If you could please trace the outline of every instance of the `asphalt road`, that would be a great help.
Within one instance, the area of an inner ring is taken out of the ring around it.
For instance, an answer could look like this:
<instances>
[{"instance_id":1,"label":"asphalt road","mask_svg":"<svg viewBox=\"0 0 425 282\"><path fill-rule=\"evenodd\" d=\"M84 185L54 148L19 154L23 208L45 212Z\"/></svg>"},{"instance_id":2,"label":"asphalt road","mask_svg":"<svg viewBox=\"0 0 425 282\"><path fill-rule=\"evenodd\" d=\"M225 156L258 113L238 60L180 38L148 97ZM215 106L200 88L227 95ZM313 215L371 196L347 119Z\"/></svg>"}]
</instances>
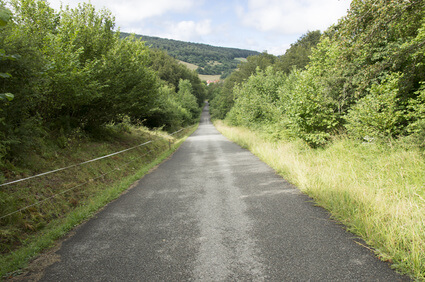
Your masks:
<instances>
[{"instance_id":1,"label":"asphalt road","mask_svg":"<svg viewBox=\"0 0 425 282\"><path fill-rule=\"evenodd\" d=\"M342 280L347 281L395 281L407 279L393 272L386 263L380 261L366 248L358 244L355 236L344 231L343 227L332 221L326 211L314 205L311 199L301 193L248 151L230 142L217 131L209 120L208 111L204 109L199 129L188 139L172 157L142 179L130 190L76 230L74 235L67 239L55 253L56 261L43 271L41 281L303 281L307 280L316 281Z\"/></svg>"}]
</instances>

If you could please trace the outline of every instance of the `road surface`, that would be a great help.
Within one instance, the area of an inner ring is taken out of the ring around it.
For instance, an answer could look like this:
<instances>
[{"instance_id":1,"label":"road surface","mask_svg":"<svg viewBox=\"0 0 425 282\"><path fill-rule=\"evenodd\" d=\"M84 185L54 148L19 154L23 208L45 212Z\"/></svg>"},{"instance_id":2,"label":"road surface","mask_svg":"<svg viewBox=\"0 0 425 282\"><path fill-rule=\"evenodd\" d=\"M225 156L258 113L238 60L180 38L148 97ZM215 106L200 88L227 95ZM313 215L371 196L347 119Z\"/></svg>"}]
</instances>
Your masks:
<instances>
[{"instance_id":1,"label":"road surface","mask_svg":"<svg viewBox=\"0 0 425 282\"><path fill-rule=\"evenodd\" d=\"M326 211L314 205L311 199L301 193L248 151L230 142L215 129L205 107L199 128L180 148L172 157L142 179L130 190L76 230L74 235L67 239L55 253L53 263L40 274L41 281L303 281L307 280L318 281L340 280L347 281L396 281L407 279L393 272L386 263L380 261L366 248L358 244L354 235L345 232L342 226L332 221Z\"/></svg>"}]
</instances>

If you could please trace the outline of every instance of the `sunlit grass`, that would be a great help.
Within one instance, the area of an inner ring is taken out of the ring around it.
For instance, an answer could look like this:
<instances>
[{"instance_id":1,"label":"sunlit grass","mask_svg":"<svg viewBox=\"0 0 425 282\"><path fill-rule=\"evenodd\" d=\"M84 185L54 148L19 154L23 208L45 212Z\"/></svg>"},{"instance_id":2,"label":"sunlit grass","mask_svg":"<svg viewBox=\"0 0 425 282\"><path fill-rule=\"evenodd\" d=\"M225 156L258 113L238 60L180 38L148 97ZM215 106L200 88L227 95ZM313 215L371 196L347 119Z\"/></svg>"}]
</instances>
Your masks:
<instances>
[{"instance_id":1,"label":"sunlit grass","mask_svg":"<svg viewBox=\"0 0 425 282\"><path fill-rule=\"evenodd\" d=\"M116 198L150 170L174 152L185 139L189 135L197 128L191 126L178 134L171 136L164 132L158 131L149 131L144 128L133 128L131 135L124 137L120 142L111 148L115 144L99 143L93 149L91 144L78 144L79 149L69 148L72 152L57 156L57 162L66 162L70 159L81 159L86 160L120 150L151 140L156 140L142 151L132 150L121 155L112 157L92 164L93 166L79 167L61 172L60 177L52 177L48 179L38 178L29 184L25 184L26 190L9 188L11 203L0 201L3 205L0 209L2 211L7 208L5 204L13 204L10 209L15 210L23 205L37 201L42 194L58 193L60 188L74 185L81 181L88 181L88 183L51 200L24 211L18 215L3 219L0 229L0 244L2 252L0 259L0 279L23 267L43 250L52 246L56 240L68 233L74 227L90 217L108 203ZM89 180L93 177L97 177L108 171L113 172L95 180ZM93 156L93 150L97 150Z\"/></svg>"},{"instance_id":2,"label":"sunlit grass","mask_svg":"<svg viewBox=\"0 0 425 282\"><path fill-rule=\"evenodd\" d=\"M414 149L407 150L397 146L362 143L346 139L335 140L327 149L312 149L301 142L270 142L259 134L243 128L230 127L220 122L215 122L217 129L230 139L251 151L273 168L286 179L294 184L301 190L315 199L317 203L330 211L334 217L344 224L348 230L363 238L375 251L378 257L391 263L398 271L410 274L418 279L425 279L425 161L421 151Z\"/></svg>"}]
</instances>

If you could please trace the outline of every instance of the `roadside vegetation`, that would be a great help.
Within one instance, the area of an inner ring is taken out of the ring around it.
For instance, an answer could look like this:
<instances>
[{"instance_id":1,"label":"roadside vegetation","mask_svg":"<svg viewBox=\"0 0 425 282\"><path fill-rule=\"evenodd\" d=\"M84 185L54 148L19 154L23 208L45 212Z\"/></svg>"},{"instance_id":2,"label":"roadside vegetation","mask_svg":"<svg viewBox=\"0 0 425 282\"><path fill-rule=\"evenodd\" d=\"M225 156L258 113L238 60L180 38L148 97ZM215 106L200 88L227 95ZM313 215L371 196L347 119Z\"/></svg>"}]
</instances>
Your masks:
<instances>
[{"instance_id":1,"label":"roadside vegetation","mask_svg":"<svg viewBox=\"0 0 425 282\"><path fill-rule=\"evenodd\" d=\"M59 11L52 10L45 1L31 0L12 0L7 3L12 11L2 8L2 15L9 15L0 31L1 52L9 56L0 59L0 89L0 93L9 93L9 99L0 100L0 169L9 167L9 164L25 165L26 155L35 150L41 150L51 139L56 140L58 146L66 148L68 139L81 134L100 139L105 128L112 124L120 123L127 119L130 124L142 124L150 128L161 128L170 132L194 123L198 119L205 97L205 89L196 72L191 71L163 52L149 49L144 43L132 36L120 40L119 33L114 31L114 17L106 10L98 11L90 4L81 4L73 9L66 7Z\"/></svg>"},{"instance_id":2,"label":"roadside vegetation","mask_svg":"<svg viewBox=\"0 0 425 282\"><path fill-rule=\"evenodd\" d=\"M255 152L278 171L325 207L349 229L366 240L383 260L390 261L396 269L420 279L425 279L425 172L424 168L425 130L424 122L425 104L425 2L417 0L365 1L353 0L348 14L324 32L308 32L289 48L284 55L277 57L265 53L249 58L222 83L210 85L208 89L212 117L225 122L218 124L227 135Z\"/></svg>"},{"instance_id":3,"label":"roadside vegetation","mask_svg":"<svg viewBox=\"0 0 425 282\"><path fill-rule=\"evenodd\" d=\"M58 11L51 8L47 2L39 0L0 0L0 251L0 277L22 267L39 252L52 245L54 241L116 197L157 163L171 153L175 143L194 130L194 126L198 121L205 98L206 90L197 73L188 69L163 51L149 49L144 42L131 35L123 39L115 28L114 17L108 10L96 11L93 5L84 3L73 9L65 7ZM59 171L15 183L7 183L58 169ZM120 151L124 152L102 159L95 159Z\"/></svg>"},{"instance_id":4,"label":"roadside vegetation","mask_svg":"<svg viewBox=\"0 0 425 282\"><path fill-rule=\"evenodd\" d=\"M233 141L252 152L269 165L287 180L314 199L316 203L330 211L333 218L344 224L347 230L364 239L380 259L390 262L396 270L422 280L425 272L425 237L424 218L425 212L424 177L425 165L423 153L418 149L407 149L397 144L374 144L362 143L345 138L335 140L325 148L317 149L311 148L303 141L272 140L271 135L241 127L230 126L216 120L215 125L220 132Z\"/></svg>"},{"instance_id":5,"label":"roadside vegetation","mask_svg":"<svg viewBox=\"0 0 425 282\"><path fill-rule=\"evenodd\" d=\"M34 169L28 158L35 153L41 155L52 147L56 149L66 149L73 140L83 137L98 140L107 138L110 128L121 124L142 125L150 129L159 128L171 132L195 123L198 119L206 94L204 85L200 80L197 73L188 69L162 51L149 49L143 42L131 36L120 40L119 33L114 31L114 17L106 10L96 11L91 4L82 4L73 9L66 7L59 11L52 10L45 1L33 0L12 0L7 2L1 2L0 55L0 129L0 182L19 177L20 170ZM6 3L11 10L5 8Z\"/></svg>"},{"instance_id":6,"label":"roadside vegetation","mask_svg":"<svg viewBox=\"0 0 425 282\"><path fill-rule=\"evenodd\" d=\"M5 186L0 194L1 235L0 248L1 253L0 264L0 278L12 277L19 273L18 269L24 268L30 260L47 248L54 246L56 240L64 236L76 226L89 218L108 203L118 197L148 172L176 150L181 143L195 130L196 126L189 127L172 135L162 131L153 131L146 128L128 125L124 131L121 124L118 128L111 128L109 133L110 141L96 141L88 139L76 140L65 149L47 153L42 156L35 155L31 156L34 166L41 166L45 171L78 164L124 150L133 149L102 159L80 165L50 174Z\"/></svg>"},{"instance_id":7,"label":"roadside vegetation","mask_svg":"<svg viewBox=\"0 0 425 282\"><path fill-rule=\"evenodd\" d=\"M353 0L347 15L324 32L310 30L279 57L264 53L250 53L245 50L228 50L229 66L221 60L222 50L208 47L210 57L203 56L201 64L189 54L206 55L205 46L193 45L189 48L179 41L181 60L201 66L204 72L218 72L227 77L223 82L210 84L206 90L196 71L190 70L163 50L152 49L135 35L121 34L115 27L114 16L107 10L96 11L91 4L82 4L73 9L66 7L57 12L42 0L0 0L0 184L51 170L76 164L151 141L153 142L107 159L71 168L67 171L0 187L0 266L1 276L25 265L28 260L124 190L151 167L145 165L170 153L170 140L179 141L197 121L205 98L210 101L210 110L217 126L223 133L255 153L328 210L351 231L363 238L383 260L391 262L396 269L417 279L425 279L425 87L425 2L421 0ZM236 65L238 69L230 74L220 68ZM176 135L168 134L187 127Z\"/></svg>"}]
</instances>

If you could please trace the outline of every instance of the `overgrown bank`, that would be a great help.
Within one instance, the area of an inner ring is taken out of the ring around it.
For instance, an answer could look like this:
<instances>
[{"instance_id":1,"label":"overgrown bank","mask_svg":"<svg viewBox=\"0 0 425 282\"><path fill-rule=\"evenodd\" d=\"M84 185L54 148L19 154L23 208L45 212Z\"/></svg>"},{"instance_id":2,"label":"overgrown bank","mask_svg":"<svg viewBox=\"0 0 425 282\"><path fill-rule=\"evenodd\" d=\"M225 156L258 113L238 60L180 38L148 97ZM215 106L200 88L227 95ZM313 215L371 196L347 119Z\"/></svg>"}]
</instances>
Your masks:
<instances>
[{"instance_id":1,"label":"overgrown bank","mask_svg":"<svg viewBox=\"0 0 425 282\"><path fill-rule=\"evenodd\" d=\"M425 172L424 168L425 126L425 2L421 0L352 0L347 14L324 32L308 32L289 48L284 55L278 57L265 53L250 57L222 83L208 86L212 118L223 120L235 129L226 128L239 140L322 205L327 208L352 231L361 236L374 247L382 259L391 261L396 268L420 279L425 279L424 233L425 227ZM260 131L262 138L257 137Z\"/></svg>"},{"instance_id":2,"label":"overgrown bank","mask_svg":"<svg viewBox=\"0 0 425 282\"><path fill-rule=\"evenodd\" d=\"M239 127L229 126L222 122L216 120L215 125L220 132L243 147L247 148L272 167L286 179L296 185L300 190L314 198L317 203L330 211L333 217L344 224L348 230L364 239L381 259L390 262L395 269L421 280L425 279L425 207L424 178L425 164L423 151L403 148L401 144L373 144L340 138L325 148L313 149L301 141L277 141L268 134Z\"/></svg>"},{"instance_id":3,"label":"overgrown bank","mask_svg":"<svg viewBox=\"0 0 425 282\"><path fill-rule=\"evenodd\" d=\"M0 278L20 268L25 267L26 263L44 249L49 247L59 238L63 236L70 230L93 214L107 203L116 198L142 176L174 151L185 138L195 130L196 126L189 127L172 135L161 131L150 131L142 127L127 126L124 131L122 127L109 131L109 141L96 141L88 139L79 140L65 149L50 152L49 154L32 156L36 167L38 163L43 168L43 172L76 164L80 165L25 181L0 187L0 199L1 203L0 214L0 246L1 250L0 269ZM83 162L112 154L118 151L124 151L109 157L82 164ZM31 172L27 170L20 177Z\"/></svg>"},{"instance_id":4,"label":"overgrown bank","mask_svg":"<svg viewBox=\"0 0 425 282\"><path fill-rule=\"evenodd\" d=\"M40 0L0 0L0 254L0 276L24 265L26 261L120 193L144 173L156 159L169 153L169 141L176 139L181 135L168 136L171 132L194 124L198 121L205 96L205 86L199 78L197 73L186 68L164 52L150 49L141 41L132 36L122 39L115 27L115 18L107 9L97 11L91 3L83 3L74 8L62 7L58 10L51 8L48 2ZM58 171L11 184L15 180L65 167ZM96 159L118 151L124 151L106 158Z\"/></svg>"},{"instance_id":5,"label":"overgrown bank","mask_svg":"<svg viewBox=\"0 0 425 282\"><path fill-rule=\"evenodd\" d=\"M121 39L119 33L115 28L115 17L107 10L97 11L91 3L83 3L74 8L66 7L56 10L50 7L48 2L40 0L0 0L0 183L3 182L2 171L12 165L21 165L27 161L27 155L35 151L42 151L53 142L62 147L66 147L69 139L79 134L97 137L109 124L118 124L124 121L131 124L142 124L150 128L164 128L168 133L196 122L205 98L205 88L197 73L186 68L164 52L150 49L141 41L132 36Z\"/></svg>"}]
</instances>

